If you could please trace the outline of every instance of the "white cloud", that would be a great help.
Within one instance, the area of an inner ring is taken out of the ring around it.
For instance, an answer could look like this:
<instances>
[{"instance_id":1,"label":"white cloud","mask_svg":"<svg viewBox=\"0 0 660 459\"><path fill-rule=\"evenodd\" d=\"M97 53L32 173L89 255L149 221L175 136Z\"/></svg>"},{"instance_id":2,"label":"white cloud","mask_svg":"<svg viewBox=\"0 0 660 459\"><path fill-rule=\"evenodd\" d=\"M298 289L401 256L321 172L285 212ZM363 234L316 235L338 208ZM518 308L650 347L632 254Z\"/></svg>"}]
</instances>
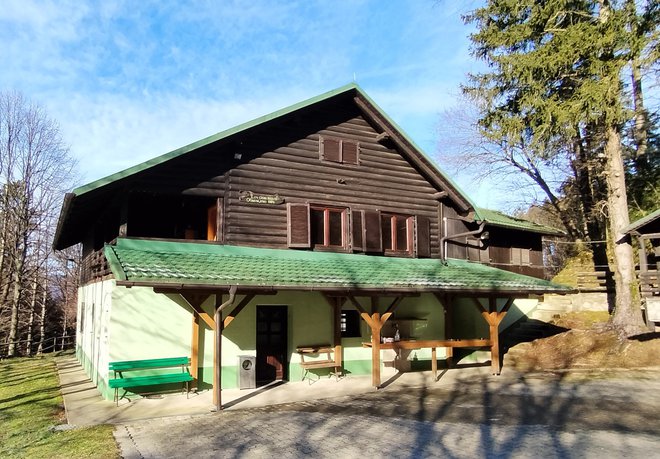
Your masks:
<instances>
[{"instance_id":1,"label":"white cloud","mask_svg":"<svg viewBox=\"0 0 660 459\"><path fill-rule=\"evenodd\" d=\"M85 180L93 180L351 81L355 72L359 82L375 100L432 157L437 143L435 126L438 112L452 100L467 64L465 30L458 16L464 5L458 1L398 3L361 0L333 3L300 1L280 2L256 1L129 2L35 1L5 1L0 12L0 58L13 64L11 72L0 73L0 90L13 87L46 106L52 116L60 122L64 136L81 165Z\"/></svg>"},{"instance_id":2,"label":"white cloud","mask_svg":"<svg viewBox=\"0 0 660 459\"><path fill-rule=\"evenodd\" d=\"M116 172L255 118L269 113L300 100L301 96L297 90L290 94L278 93L269 98L246 97L232 100L195 99L172 96L153 98L131 99L111 94L100 94L91 98L79 96L67 101L51 101L48 105L49 110L60 123L63 135L71 145L71 152L78 160L85 174L84 181L91 181Z\"/></svg>"}]
</instances>

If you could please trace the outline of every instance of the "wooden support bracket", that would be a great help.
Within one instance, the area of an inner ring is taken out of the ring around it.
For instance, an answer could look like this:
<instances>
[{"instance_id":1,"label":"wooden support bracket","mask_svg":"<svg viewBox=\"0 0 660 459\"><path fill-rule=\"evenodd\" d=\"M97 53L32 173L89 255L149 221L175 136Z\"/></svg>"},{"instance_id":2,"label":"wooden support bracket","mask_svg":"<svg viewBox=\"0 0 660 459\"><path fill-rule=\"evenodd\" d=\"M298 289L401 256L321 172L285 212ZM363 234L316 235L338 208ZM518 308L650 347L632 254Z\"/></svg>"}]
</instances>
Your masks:
<instances>
[{"instance_id":1,"label":"wooden support bracket","mask_svg":"<svg viewBox=\"0 0 660 459\"><path fill-rule=\"evenodd\" d=\"M252 301L256 294L249 294L244 296L244 297L239 303L227 316L223 321L223 328L227 328L241 311Z\"/></svg>"}]
</instances>

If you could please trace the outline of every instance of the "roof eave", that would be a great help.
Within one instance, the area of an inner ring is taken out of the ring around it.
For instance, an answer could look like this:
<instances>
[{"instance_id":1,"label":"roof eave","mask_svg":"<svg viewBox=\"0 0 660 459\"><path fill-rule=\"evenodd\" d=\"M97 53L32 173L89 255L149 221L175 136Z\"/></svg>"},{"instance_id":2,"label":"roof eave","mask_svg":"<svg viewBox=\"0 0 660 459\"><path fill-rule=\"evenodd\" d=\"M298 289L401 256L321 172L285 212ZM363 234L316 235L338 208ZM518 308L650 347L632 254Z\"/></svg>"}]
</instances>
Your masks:
<instances>
[{"instance_id":1,"label":"roof eave","mask_svg":"<svg viewBox=\"0 0 660 459\"><path fill-rule=\"evenodd\" d=\"M374 120L385 124L386 128L396 134L395 142L414 154L411 159L428 172L437 187L441 188L448 192L449 196L461 207L464 212L474 211L477 216L476 206L470 199L467 194L462 191L458 185L442 172L439 168L413 140L359 87L356 86L355 90L366 105L381 118L378 120ZM371 114L365 113L371 118Z\"/></svg>"},{"instance_id":2,"label":"roof eave","mask_svg":"<svg viewBox=\"0 0 660 459\"><path fill-rule=\"evenodd\" d=\"M52 245L53 250L61 250L68 247L67 243L62 241L62 236L63 228L67 219L70 209L76 196L75 193L66 193L63 201Z\"/></svg>"},{"instance_id":3,"label":"roof eave","mask_svg":"<svg viewBox=\"0 0 660 459\"><path fill-rule=\"evenodd\" d=\"M569 290L539 288L535 289L479 288L470 288L446 286L441 288L405 287L395 286L391 287L327 286L313 284L307 285L257 285L234 283L225 284L203 283L182 283L179 279L169 282L162 280L134 280L118 279L115 285L126 287L140 287L163 288L178 290L226 291L237 285L239 293L242 290L271 292L280 290L289 291L308 291L351 294L368 293L388 293L394 295L398 293L427 293L438 292L459 294L467 296L485 296L504 295L508 297L525 298L534 295L540 295L546 293L555 293L559 294L570 293Z\"/></svg>"}]
</instances>

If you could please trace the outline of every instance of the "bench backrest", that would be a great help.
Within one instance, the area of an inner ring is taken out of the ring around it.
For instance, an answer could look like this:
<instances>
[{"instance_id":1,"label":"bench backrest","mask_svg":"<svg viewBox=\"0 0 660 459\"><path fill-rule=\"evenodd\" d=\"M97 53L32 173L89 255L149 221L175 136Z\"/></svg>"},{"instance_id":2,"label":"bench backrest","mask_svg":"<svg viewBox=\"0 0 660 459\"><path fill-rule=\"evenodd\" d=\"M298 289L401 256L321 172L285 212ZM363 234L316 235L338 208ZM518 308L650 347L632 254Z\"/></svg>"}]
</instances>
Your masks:
<instances>
[{"instance_id":1,"label":"bench backrest","mask_svg":"<svg viewBox=\"0 0 660 459\"><path fill-rule=\"evenodd\" d=\"M151 359L141 360L125 361L109 362L109 371L124 371L141 369L160 368L171 367L181 365L190 365L190 358L186 357L176 357L172 358Z\"/></svg>"}]
</instances>

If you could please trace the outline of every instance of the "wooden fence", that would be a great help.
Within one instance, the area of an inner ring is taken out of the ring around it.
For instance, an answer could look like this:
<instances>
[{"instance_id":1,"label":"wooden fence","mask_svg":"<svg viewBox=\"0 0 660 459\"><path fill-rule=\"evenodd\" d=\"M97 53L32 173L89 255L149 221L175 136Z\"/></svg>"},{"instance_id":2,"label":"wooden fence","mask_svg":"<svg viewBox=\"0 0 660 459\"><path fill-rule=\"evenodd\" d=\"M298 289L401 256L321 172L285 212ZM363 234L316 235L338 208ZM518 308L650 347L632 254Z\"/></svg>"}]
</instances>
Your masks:
<instances>
[{"instance_id":1,"label":"wooden fence","mask_svg":"<svg viewBox=\"0 0 660 459\"><path fill-rule=\"evenodd\" d=\"M49 353L75 348L75 335L65 335L67 336L51 337L44 339L44 341L41 353ZM26 339L12 342L16 345L16 356L36 355L39 343L33 340L30 344L30 348L29 353L27 348L28 342ZM8 350L10 343L9 341L0 343L0 359L7 358Z\"/></svg>"}]
</instances>

